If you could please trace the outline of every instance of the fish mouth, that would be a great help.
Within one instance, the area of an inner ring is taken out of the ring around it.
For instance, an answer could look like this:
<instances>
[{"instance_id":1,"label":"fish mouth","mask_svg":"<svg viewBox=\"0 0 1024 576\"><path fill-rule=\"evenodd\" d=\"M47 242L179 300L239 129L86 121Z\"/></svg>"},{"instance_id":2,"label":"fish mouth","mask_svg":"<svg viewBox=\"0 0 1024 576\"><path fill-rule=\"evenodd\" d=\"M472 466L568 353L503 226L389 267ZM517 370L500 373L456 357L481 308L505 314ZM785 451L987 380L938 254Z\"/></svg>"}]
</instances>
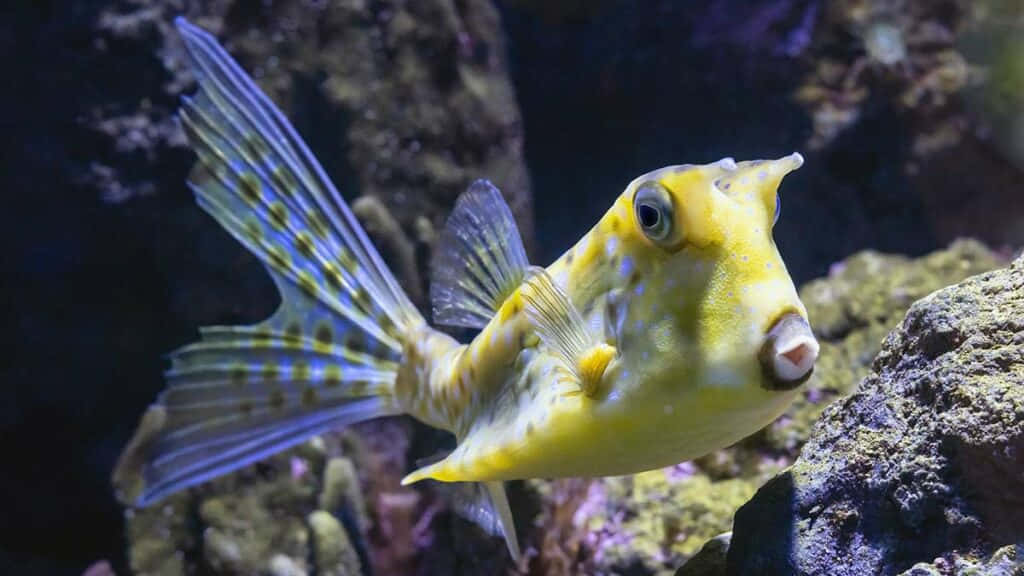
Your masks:
<instances>
[{"instance_id":1,"label":"fish mouth","mask_svg":"<svg viewBox=\"0 0 1024 576\"><path fill-rule=\"evenodd\" d=\"M758 356L764 375L762 386L768 390L779 391L791 390L803 384L812 374L820 348L807 321L797 313L786 313L777 320L768 331Z\"/></svg>"}]
</instances>

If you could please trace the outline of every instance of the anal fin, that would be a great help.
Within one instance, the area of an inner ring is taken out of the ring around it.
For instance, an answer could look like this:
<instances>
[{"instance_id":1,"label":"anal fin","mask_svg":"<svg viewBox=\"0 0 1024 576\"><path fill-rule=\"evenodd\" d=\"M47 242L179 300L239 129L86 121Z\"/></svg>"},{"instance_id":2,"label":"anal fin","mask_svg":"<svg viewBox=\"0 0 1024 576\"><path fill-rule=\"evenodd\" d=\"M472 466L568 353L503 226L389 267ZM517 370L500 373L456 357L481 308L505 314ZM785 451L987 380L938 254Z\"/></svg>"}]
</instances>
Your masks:
<instances>
[{"instance_id":1,"label":"anal fin","mask_svg":"<svg viewBox=\"0 0 1024 576\"><path fill-rule=\"evenodd\" d=\"M449 491L452 509L460 516L478 525L491 536L503 536L513 561L518 562L521 557L521 552L516 533L512 514L503 481L490 481L481 483L458 483L445 486Z\"/></svg>"}]
</instances>

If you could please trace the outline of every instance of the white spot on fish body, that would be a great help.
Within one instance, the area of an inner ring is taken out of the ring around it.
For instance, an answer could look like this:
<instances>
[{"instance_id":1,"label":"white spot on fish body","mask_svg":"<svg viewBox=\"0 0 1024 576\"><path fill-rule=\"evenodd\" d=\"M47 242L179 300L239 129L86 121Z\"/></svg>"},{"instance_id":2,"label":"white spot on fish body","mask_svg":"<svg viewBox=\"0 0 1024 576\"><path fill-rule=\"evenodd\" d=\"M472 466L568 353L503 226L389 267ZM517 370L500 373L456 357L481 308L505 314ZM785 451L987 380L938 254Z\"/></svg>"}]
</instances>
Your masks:
<instances>
[{"instance_id":1,"label":"white spot on fish body","mask_svg":"<svg viewBox=\"0 0 1024 576\"><path fill-rule=\"evenodd\" d=\"M636 296L641 296L644 294L645 286L643 283L638 283L634 288L634 292Z\"/></svg>"},{"instance_id":2,"label":"white spot on fish body","mask_svg":"<svg viewBox=\"0 0 1024 576\"><path fill-rule=\"evenodd\" d=\"M619 274L621 278L628 278L634 269L634 264L632 258L629 256L625 256L621 260L619 268Z\"/></svg>"},{"instance_id":3,"label":"white spot on fish body","mask_svg":"<svg viewBox=\"0 0 1024 576\"><path fill-rule=\"evenodd\" d=\"M671 404L665 404L663 407L664 414L667 415L672 415L674 411L674 406Z\"/></svg>"},{"instance_id":4,"label":"white spot on fish body","mask_svg":"<svg viewBox=\"0 0 1024 576\"><path fill-rule=\"evenodd\" d=\"M606 256L610 258L616 254L619 248L618 243L618 238L615 236L611 236L606 240L605 248Z\"/></svg>"}]
</instances>

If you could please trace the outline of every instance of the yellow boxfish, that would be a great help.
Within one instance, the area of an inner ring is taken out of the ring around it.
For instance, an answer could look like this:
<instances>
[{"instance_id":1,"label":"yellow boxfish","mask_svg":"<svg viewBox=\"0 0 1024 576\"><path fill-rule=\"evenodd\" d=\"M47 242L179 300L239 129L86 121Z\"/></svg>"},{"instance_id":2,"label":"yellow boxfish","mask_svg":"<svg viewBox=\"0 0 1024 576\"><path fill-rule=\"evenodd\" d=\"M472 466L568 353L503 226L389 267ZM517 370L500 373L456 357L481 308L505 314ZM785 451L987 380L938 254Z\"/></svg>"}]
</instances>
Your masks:
<instances>
[{"instance_id":1,"label":"yellow boxfish","mask_svg":"<svg viewBox=\"0 0 1024 576\"><path fill-rule=\"evenodd\" d=\"M442 459L410 473L404 481L480 482L479 520L504 537L514 558L520 553L502 481L527 478L629 474L679 463L738 441L781 415L811 372L819 350L802 305L773 240L780 179L803 163L798 153L775 160L669 166L633 180L594 227L548 268L530 267L514 220L499 191L487 181L474 182L457 202L437 244L432 263L431 294L434 323L480 330L467 345L431 327L408 299L320 165L283 115L210 35L180 18L177 24L199 86L196 96L183 98L180 120L199 160L188 180L199 205L265 264L283 299L278 311L257 325L203 328L200 341L173 352L167 388L145 414L113 473L122 501L143 506L334 429L376 417L405 414L455 435L456 448Z\"/></svg>"}]
</instances>

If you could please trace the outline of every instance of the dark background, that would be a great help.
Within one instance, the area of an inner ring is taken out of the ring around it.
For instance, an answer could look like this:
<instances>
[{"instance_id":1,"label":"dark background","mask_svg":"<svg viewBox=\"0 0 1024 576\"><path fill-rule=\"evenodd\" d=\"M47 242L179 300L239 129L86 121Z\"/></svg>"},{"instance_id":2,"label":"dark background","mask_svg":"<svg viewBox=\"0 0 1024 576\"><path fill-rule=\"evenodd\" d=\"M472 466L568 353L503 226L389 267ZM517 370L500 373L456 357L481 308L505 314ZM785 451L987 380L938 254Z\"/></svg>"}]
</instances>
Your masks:
<instances>
[{"instance_id":1,"label":"dark background","mask_svg":"<svg viewBox=\"0 0 1024 576\"><path fill-rule=\"evenodd\" d=\"M107 98L131 99L144 82L149 55L126 53L118 64L95 58L91 32L98 4L19 0L0 9L0 51L8 58L0 100L2 126L3 312L8 344L0 359L3 386L0 413L1 495L0 572L78 574L97 559L123 564L121 512L109 493L108 473L143 408L161 388L162 355L193 338L199 324L259 319L274 309L276 296L261 270L194 205L180 178L190 158L175 158L157 193L113 205L77 179L98 142L75 121L84 110ZM801 70L798 62L775 49L796 23L783 21L773 29L736 37L729 14L741 18L743 2L605 2L600 9L557 14L518 5L501 7L509 41L512 75L526 128L526 155L533 183L539 260L548 262L585 232L634 176L662 165L779 156L802 149L811 129L807 114L788 97ZM786 179L782 189L783 214L775 236L797 283L826 273L830 264L865 247L916 255L943 245L959 232L1000 239L981 219L965 221L957 215L988 192L974 169L957 161L990 155L979 143L926 163L917 178L907 176L908 124L899 111L883 101L869 104L862 120L822 153L806 154L806 166Z\"/></svg>"}]
</instances>

